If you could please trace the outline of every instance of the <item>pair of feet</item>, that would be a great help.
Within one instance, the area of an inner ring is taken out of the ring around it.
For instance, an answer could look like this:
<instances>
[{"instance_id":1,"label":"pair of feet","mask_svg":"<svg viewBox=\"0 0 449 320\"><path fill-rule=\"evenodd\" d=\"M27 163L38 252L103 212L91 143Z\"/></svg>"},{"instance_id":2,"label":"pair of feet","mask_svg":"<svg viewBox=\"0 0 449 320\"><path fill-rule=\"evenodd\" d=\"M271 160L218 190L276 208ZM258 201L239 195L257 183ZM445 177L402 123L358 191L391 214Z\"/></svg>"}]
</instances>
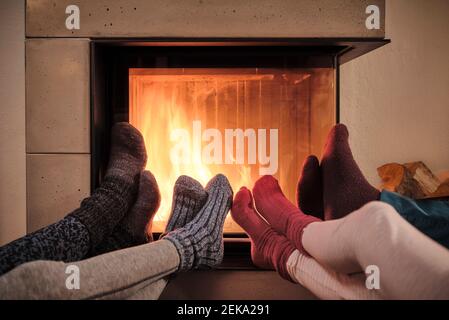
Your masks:
<instances>
[{"instance_id":1,"label":"pair of feet","mask_svg":"<svg viewBox=\"0 0 449 320\"><path fill-rule=\"evenodd\" d=\"M298 206L303 212L325 220L329 220L341 218L361 207L368 202L378 200L380 196L379 191L368 183L361 171L354 158L349 145L349 135L347 127L342 124L337 124L329 132L320 162L316 156L312 155L307 158L303 164L301 175L298 182L297 191L297 200Z\"/></svg>"},{"instance_id":2,"label":"pair of feet","mask_svg":"<svg viewBox=\"0 0 449 320\"><path fill-rule=\"evenodd\" d=\"M280 275L286 279L291 280L286 268L286 264L288 259L294 250L299 250L302 254L307 254L302 245L302 234L305 227L311 223L321 221L320 219L303 213L285 197L276 179L271 176L264 176L255 183L253 190L253 195L246 187L242 187L235 196L231 210L231 214L233 218L247 233L250 237L251 241L251 255L253 263L260 268L277 270Z\"/></svg>"},{"instance_id":3,"label":"pair of feet","mask_svg":"<svg viewBox=\"0 0 449 320\"><path fill-rule=\"evenodd\" d=\"M176 249L180 258L179 271L187 271L191 269L212 267L221 263L224 251L223 237L222 237L225 218L231 207L233 192L228 180L225 176L219 174L212 178L204 189L199 182L187 176L180 176L177 180L174 187L172 204L170 216L164 233L160 238L172 242ZM144 171L140 177L139 192L134 206L116 228L113 234L105 242L107 248L104 252L141 244L152 241L151 232L152 221L157 210L160 197L156 181L149 171Z\"/></svg>"},{"instance_id":4,"label":"pair of feet","mask_svg":"<svg viewBox=\"0 0 449 320\"><path fill-rule=\"evenodd\" d=\"M186 271L197 268L206 267L212 267L221 263L224 251L223 236L223 228L226 216L230 209L232 204L233 192L228 180L224 175L218 174L209 181L204 189L199 182L187 176L180 176L177 180L174 187L172 206L170 215L165 232L161 239L167 240L173 243L177 250L180 258L179 271Z\"/></svg>"},{"instance_id":5,"label":"pair of feet","mask_svg":"<svg viewBox=\"0 0 449 320\"><path fill-rule=\"evenodd\" d=\"M234 219L250 236L252 243L251 255L254 264L265 269L276 269L285 279L290 279L286 267L287 259L296 248L302 253L308 255L302 244L302 234L305 227L312 222L341 218L371 201L379 200L379 191L368 183L354 159L348 143L349 134L347 128L342 124L337 124L329 133L320 164L316 156L309 156L304 163L297 190L297 207L286 199L276 179L270 176L264 176L255 183L253 194L246 188L242 188L236 195L231 212Z\"/></svg>"},{"instance_id":6,"label":"pair of feet","mask_svg":"<svg viewBox=\"0 0 449 320\"><path fill-rule=\"evenodd\" d=\"M91 256L146 243L152 241L152 221L159 206L161 197L155 177L148 171L143 171L147 157L143 138L139 131L127 123L118 123L112 128L111 151L110 159L103 183L90 197L83 200L80 208L71 214L81 221L89 230L91 246L90 254ZM204 189L198 181L183 175L175 182L171 213L165 233L164 238L174 244L180 256L180 271L201 267L211 267L220 263L223 256L223 244L222 235L225 218L231 206L233 194L229 181L222 175L216 175Z\"/></svg>"},{"instance_id":7,"label":"pair of feet","mask_svg":"<svg viewBox=\"0 0 449 320\"><path fill-rule=\"evenodd\" d=\"M90 237L90 247L89 257L145 243L152 240L151 228L152 220L160 204L161 197L155 177L148 171L144 171L147 159L146 151L143 137L137 129L127 123L116 123L112 129L110 158L104 179L101 184L90 197L83 200L79 209L70 214L77 218L87 227Z\"/></svg>"}]
</instances>

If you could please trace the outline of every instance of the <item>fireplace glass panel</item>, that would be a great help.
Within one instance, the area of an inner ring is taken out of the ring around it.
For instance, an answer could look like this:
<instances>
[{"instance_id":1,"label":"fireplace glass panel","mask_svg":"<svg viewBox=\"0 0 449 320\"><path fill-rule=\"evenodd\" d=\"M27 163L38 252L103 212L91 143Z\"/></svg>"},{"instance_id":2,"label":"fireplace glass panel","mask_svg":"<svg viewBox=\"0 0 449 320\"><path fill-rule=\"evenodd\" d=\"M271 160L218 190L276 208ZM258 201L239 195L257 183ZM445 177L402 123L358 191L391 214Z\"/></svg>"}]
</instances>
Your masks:
<instances>
[{"instance_id":1,"label":"fireplace glass panel","mask_svg":"<svg viewBox=\"0 0 449 320\"><path fill-rule=\"evenodd\" d=\"M217 173L227 175L235 194L242 185L251 188L256 180L264 174L272 174L277 178L284 193L291 202L296 203L296 187L303 160L310 154L320 156L327 132L336 121L335 69L330 68L129 68L129 121L143 133L148 154L147 168L156 176L162 196L161 205L155 218L153 228L154 233L163 231L169 215L174 183L180 175L189 175L204 184ZM228 215L225 225L225 233L242 233L241 229Z\"/></svg>"}]
</instances>

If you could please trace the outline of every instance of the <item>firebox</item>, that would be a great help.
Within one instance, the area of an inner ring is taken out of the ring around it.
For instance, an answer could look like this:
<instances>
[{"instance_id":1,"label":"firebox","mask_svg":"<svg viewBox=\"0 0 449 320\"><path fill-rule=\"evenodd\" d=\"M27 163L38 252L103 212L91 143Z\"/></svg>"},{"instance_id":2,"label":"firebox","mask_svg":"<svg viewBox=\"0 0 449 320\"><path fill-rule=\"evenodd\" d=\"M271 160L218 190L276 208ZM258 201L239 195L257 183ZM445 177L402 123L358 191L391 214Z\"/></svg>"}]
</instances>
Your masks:
<instances>
[{"instance_id":1,"label":"firebox","mask_svg":"<svg viewBox=\"0 0 449 320\"><path fill-rule=\"evenodd\" d=\"M108 159L110 129L115 122L128 121L143 133L148 154L147 168L156 176L161 192L161 204L154 221L154 233L163 232L170 210L174 183L180 175L189 175L204 184L216 174L221 173L227 176L235 192L242 186L251 187L260 176L272 175L277 178L287 198L295 202L296 186L302 163L309 154L320 156L327 133L332 126L339 121L339 65L385 44L387 40L377 39L241 39L195 39L145 40L121 39L107 40L97 39L91 44L92 126L92 188L96 187L102 179ZM224 230L228 252L248 252L248 241L243 231L228 215Z\"/></svg>"}]
</instances>

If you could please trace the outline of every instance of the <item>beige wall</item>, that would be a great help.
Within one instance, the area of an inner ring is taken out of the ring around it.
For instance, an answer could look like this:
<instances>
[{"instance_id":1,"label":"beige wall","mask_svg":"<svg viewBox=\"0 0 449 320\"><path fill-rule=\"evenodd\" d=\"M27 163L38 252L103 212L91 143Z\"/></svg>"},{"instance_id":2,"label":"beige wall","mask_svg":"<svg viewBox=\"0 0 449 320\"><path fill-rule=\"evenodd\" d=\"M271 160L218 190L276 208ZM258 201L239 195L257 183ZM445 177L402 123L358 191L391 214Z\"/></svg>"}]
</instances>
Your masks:
<instances>
[{"instance_id":1,"label":"beige wall","mask_svg":"<svg viewBox=\"0 0 449 320\"><path fill-rule=\"evenodd\" d=\"M10 241L26 233L26 188L25 139L25 60L24 40L25 32L24 9L24 1L16 0L0 0L0 7L0 245Z\"/></svg>"},{"instance_id":2,"label":"beige wall","mask_svg":"<svg viewBox=\"0 0 449 320\"><path fill-rule=\"evenodd\" d=\"M378 185L377 167L387 162L402 162L422 160L435 172L449 168L449 8L449 0L388 0L386 8L386 36L392 39L392 43L378 50L342 66L341 71L341 122L347 124L350 130L350 140L353 152L363 171L371 182Z\"/></svg>"}]
</instances>

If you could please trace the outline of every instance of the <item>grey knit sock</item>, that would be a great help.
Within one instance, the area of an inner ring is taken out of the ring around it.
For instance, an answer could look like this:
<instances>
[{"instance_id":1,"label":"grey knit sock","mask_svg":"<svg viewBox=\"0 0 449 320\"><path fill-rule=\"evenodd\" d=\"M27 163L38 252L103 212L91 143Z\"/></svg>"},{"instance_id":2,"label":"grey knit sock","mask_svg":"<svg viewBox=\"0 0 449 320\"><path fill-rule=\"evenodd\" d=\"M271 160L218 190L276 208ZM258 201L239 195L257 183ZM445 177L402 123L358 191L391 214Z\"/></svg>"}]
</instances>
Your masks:
<instances>
[{"instance_id":1,"label":"grey knit sock","mask_svg":"<svg viewBox=\"0 0 449 320\"><path fill-rule=\"evenodd\" d=\"M207 193L199 182L190 177L183 175L176 180L174 188L171 213L164 233L168 233L184 226L192 220L204 205L207 199Z\"/></svg>"},{"instance_id":2,"label":"grey knit sock","mask_svg":"<svg viewBox=\"0 0 449 320\"><path fill-rule=\"evenodd\" d=\"M180 259L179 271L186 271L193 268L206 267L212 267L221 263L223 256L223 239L222 235L225 218L232 204L232 189L226 177L220 174L210 180L206 188L209 197L204 205L192 221L183 227L168 233L164 238L172 242L177 249Z\"/></svg>"},{"instance_id":3,"label":"grey knit sock","mask_svg":"<svg viewBox=\"0 0 449 320\"><path fill-rule=\"evenodd\" d=\"M108 166L104 180L99 188L96 189L90 197L83 200L79 209L76 210L70 214L81 222L88 229L90 238L91 249L97 247L105 237L109 236L118 223L134 203L137 191L139 176L145 165L147 159L143 137L137 129L127 123L117 123L112 129L110 160Z\"/></svg>"},{"instance_id":4,"label":"grey knit sock","mask_svg":"<svg viewBox=\"0 0 449 320\"><path fill-rule=\"evenodd\" d=\"M153 218L160 204L160 194L155 177L148 171L143 171L140 176L137 200L129 211L116 227L111 235L106 238L96 247L92 250L92 256L98 255L104 253L139 245L152 241L151 227Z\"/></svg>"}]
</instances>

